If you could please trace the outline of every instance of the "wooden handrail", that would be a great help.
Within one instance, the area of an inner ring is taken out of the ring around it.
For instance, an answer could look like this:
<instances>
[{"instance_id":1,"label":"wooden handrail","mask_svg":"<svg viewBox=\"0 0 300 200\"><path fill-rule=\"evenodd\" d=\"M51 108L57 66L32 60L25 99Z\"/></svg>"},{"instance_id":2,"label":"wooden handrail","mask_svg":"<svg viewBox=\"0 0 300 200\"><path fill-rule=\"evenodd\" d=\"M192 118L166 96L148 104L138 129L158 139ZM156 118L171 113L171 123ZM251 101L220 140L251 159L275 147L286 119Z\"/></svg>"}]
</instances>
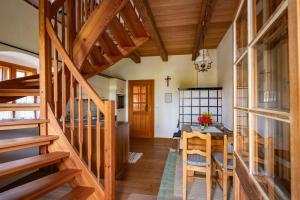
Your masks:
<instances>
[{"instance_id":1,"label":"wooden handrail","mask_svg":"<svg viewBox=\"0 0 300 200\"><path fill-rule=\"evenodd\" d=\"M55 47L60 54L62 58L62 59L72 75L73 75L75 79L88 94L93 101L99 109L103 112L105 111L105 107L104 103L97 94L87 81L84 78L80 73L76 67L61 43L55 32L49 19L46 19L46 26L47 32L53 43L54 43Z\"/></svg>"},{"instance_id":2,"label":"wooden handrail","mask_svg":"<svg viewBox=\"0 0 300 200\"><path fill-rule=\"evenodd\" d=\"M54 94L46 99L49 103L49 113L54 113L55 120L60 126L61 132L68 136L69 144L77 151L78 159L85 163L89 173L85 175L96 179L104 195L104 199L111 200L115 199L115 103L112 101L103 101L94 90L79 71L79 67L75 65L73 54L74 38L76 34L76 23L77 25L77 34L86 21L99 4L94 1L79 0L75 2L71 0L58 0L51 8L45 9L49 11L44 15L42 27L45 29L45 37L48 44L45 44L48 48L45 54L45 68L50 71L44 74L49 77L52 71L53 75L52 82L44 85ZM92 125L93 119L92 111L97 111L96 124L96 131ZM67 6L67 13L62 14L57 13L60 9L64 10ZM92 158L94 151L97 156L95 164ZM96 133L96 142L92 141L93 133ZM60 32L58 26L67 27ZM85 111L86 110L87 124L84 119ZM83 101L84 93L88 101ZM69 118L68 120L67 108L69 108ZM86 102L88 108L83 109ZM104 127L102 127L102 119L104 119ZM77 105L77 114L74 113ZM60 24L58 24L58 16L60 19ZM58 63L59 58L61 59L61 64ZM99 181L104 177L104 181ZM96 109L91 107L95 105Z\"/></svg>"},{"instance_id":3,"label":"wooden handrail","mask_svg":"<svg viewBox=\"0 0 300 200\"><path fill-rule=\"evenodd\" d=\"M53 68L54 66L54 75L53 88L54 96L56 99L60 93L62 99L61 103L54 101L54 107L56 112L58 107L62 107L62 115L61 117L56 114L56 119L62 123L62 132L67 133L67 129L70 129L70 137L71 135L70 143L73 147L78 149L79 158L83 161L85 156L87 159L86 163L88 168L92 173L92 150L95 146L97 157L97 171L93 173L97 178L99 185L102 185L99 178L104 177L104 189L105 199L110 200L115 199L115 105L113 101L102 101L95 91L81 74L71 59L54 29L48 17L46 20L46 31L50 39L55 55L59 54L62 60L61 69L61 73L58 75L58 70L57 59L54 59ZM92 122L91 103L96 104L97 116L97 127L96 132L98 141L94 145L92 141ZM70 127L67 128L66 123L66 119L67 115L66 111L67 106L66 73L70 73ZM78 82L78 89L77 93L78 97L78 117L77 140L78 148L74 144L75 136L74 138L75 126L75 86ZM87 94L88 102L87 108L88 122L87 127L84 126L83 97L83 92ZM104 116L104 146L101 147L100 134L101 136L100 111ZM100 155L103 149L104 155L104 163L101 165ZM104 169L104 176L100 175L102 165ZM86 138L87 144L84 144L84 138ZM61 88L57 87L61 81ZM62 77L58 81L58 76ZM87 153L83 153L85 149Z\"/></svg>"}]
</instances>

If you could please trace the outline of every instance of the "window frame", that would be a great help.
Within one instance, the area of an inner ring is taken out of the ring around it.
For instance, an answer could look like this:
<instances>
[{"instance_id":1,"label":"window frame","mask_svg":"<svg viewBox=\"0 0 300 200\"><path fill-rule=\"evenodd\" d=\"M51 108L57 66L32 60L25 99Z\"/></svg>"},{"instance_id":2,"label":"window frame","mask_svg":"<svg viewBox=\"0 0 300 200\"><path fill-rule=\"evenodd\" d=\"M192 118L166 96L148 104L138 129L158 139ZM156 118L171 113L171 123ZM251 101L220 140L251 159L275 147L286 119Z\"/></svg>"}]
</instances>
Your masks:
<instances>
[{"instance_id":1,"label":"window frame","mask_svg":"<svg viewBox=\"0 0 300 200\"><path fill-rule=\"evenodd\" d=\"M293 114L298 116L298 111L292 108L294 99L290 98L290 111L288 112L259 108L256 107L256 91L255 84L256 80L255 67L255 53L254 48L257 43L267 32L278 19L286 12L288 12L288 27L290 33L290 20L291 9L288 9L288 3L295 0L283 0L270 17L262 26L256 34L256 27L255 23L256 19L255 11L255 0L241 0L236 13L233 24L233 40L234 44L233 55L233 91L234 96L233 101L234 101L233 116L235 140L235 155L241 162L255 184L264 197L268 198L266 194L260 186L253 176L254 162L254 138L253 134L254 124L254 115L259 115L267 118L289 123L291 128L290 135L290 140L297 132L291 129L294 122L292 119ZM242 158L237 152L237 111L243 111L248 113L249 139L249 155L250 153L249 169ZM248 61L248 107L237 107L237 65L246 57ZM240 57L237 53L237 35L236 30L237 24L237 20L242 10L244 3L247 3L248 21L248 44L246 49ZM290 182L291 186L291 196L294 197L293 193L293 189L300 180L300 177L292 177ZM291 97L293 89L290 85L294 82L291 79L291 73L292 63L289 62L290 92ZM291 159L295 156L292 147L293 143L291 143ZM295 169L291 165L291 175ZM290 61L292 57L289 52L288 60ZM288 42L290 52L291 46L290 48L291 41ZM291 37L289 32L288 37Z\"/></svg>"},{"instance_id":2,"label":"window frame","mask_svg":"<svg viewBox=\"0 0 300 200\"><path fill-rule=\"evenodd\" d=\"M6 67L9 72L9 77L6 77L6 81L7 80L15 79L16 77L17 72L24 72L26 77L27 76L38 74L37 73L37 69L33 68L35 67L21 65L4 61L0 61L0 65L2 68L3 70L3 66L5 69ZM16 116L16 111L11 111L12 113L12 117L15 118ZM37 111L34 111L35 119L37 116ZM35 96L34 98L34 102L37 102L37 98ZM14 103L17 101L13 101ZM1 79L0 81L1 83ZM3 76L3 73L2 74Z\"/></svg>"}]
</instances>

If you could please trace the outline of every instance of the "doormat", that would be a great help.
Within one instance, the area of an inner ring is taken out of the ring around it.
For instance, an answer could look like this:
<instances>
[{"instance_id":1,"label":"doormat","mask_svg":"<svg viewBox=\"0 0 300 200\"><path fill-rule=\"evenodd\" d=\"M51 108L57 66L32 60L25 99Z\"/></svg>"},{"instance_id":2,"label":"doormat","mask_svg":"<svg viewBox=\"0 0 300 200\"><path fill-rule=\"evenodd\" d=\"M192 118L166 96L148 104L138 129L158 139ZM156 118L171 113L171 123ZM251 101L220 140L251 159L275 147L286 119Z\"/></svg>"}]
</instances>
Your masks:
<instances>
[{"instance_id":1,"label":"doormat","mask_svg":"<svg viewBox=\"0 0 300 200\"><path fill-rule=\"evenodd\" d=\"M135 163L142 157L143 153L129 152L128 161L128 163L133 164Z\"/></svg>"}]
</instances>

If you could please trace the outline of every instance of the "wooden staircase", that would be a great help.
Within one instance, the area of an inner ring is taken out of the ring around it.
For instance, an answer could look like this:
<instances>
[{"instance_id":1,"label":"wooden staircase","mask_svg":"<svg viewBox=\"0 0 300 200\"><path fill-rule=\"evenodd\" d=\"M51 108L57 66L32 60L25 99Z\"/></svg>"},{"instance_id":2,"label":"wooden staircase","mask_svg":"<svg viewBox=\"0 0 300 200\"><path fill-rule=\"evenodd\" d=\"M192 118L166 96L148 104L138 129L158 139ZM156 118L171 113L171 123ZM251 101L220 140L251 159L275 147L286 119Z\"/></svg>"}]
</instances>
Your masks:
<instances>
[{"instance_id":1,"label":"wooden staircase","mask_svg":"<svg viewBox=\"0 0 300 200\"><path fill-rule=\"evenodd\" d=\"M7 153L25 151L30 148L39 148L39 154L34 156L0 163L0 180L10 179L19 175L37 170L45 170L50 173L42 177L17 186L0 193L0 200L21 199L36 199L62 186L68 185L73 189L59 198L64 199L115 199L115 113L114 102L101 100L86 79L106 69L123 58L128 56L150 38L146 30L137 10L132 2L128 0L61 0L49 1L39 0L39 16L40 26L39 30L40 42L40 74L6 81L0 82L0 111L40 111L40 119L13 119L0 121L0 136L7 135L6 131L21 130L29 128L39 128L39 136L19 136L0 140L0 155ZM14 100L28 96L40 97L40 103L19 104ZM92 107L96 107L96 132L92 133ZM83 118L84 112L83 105L87 101L87 120ZM97 154L97 160L92 162L92 154ZM92 141L92 134L96 134L97 141ZM49 170L56 166L56 171Z\"/></svg>"},{"instance_id":2,"label":"wooden staircase","mask_svg":"<svg viewBox=\"0 0 300 200\"><path fill-rule=\"evenodd\" d=\"M26 96L39 96L39 75L34 75L30 76L20 78L17 78L12 80L8 80L0 82L0 103L7 103Z\"/></svg>"},{"instance_id":3,"label":"wooden staircase","mask_svg":"<svg viewBox=\"0 0 300 200\"><path fill-rule=\"evenodd\" d=\"M0 199L6 200L15 199L36 199L73 180L76 176L80 176L83 170L79 169L68 168L27 183L4 192L0 193ZM64 162L70 158L70 152L64 151L52 151L50 152L34 156L2 163L0 165L0 180L4 180L29 171L41 169L45 167ZM36 147L44 148L52 145L55 141L59 139L59 136L55 135L48 135L46 136L22 137L7 139L0 140L0 153L4 153L19 150L25 150L29 148ZM5 134L4 130L20 129L37 127L42 123L44 124L48 122L44 120L6 120L0 122L0 128L3 134ZM88 199L95 191L94 187L78 186L71 190L72 191L65 195L62 199L72 199L73 195L78 195L78 199Z\"/></svg>"}]
</instances>

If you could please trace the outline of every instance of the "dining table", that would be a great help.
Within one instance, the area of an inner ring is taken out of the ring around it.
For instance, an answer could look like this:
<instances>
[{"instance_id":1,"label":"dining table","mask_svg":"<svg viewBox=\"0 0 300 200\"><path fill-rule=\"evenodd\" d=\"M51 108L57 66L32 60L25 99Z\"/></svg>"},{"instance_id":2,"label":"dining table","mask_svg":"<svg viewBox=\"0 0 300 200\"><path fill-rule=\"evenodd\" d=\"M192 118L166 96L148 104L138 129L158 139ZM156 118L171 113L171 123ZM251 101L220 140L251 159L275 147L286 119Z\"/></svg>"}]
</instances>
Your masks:
<instances>
[{"instance_id":1,"label":"dining table","mask_svg":"<svg viewBox=\"0 0 300 200\"><path fill-rule=\"evenodd\" d=\"M221 125L212 125L202 129L200 125L183 124L181 128L181 132L196 132L207 133L211 134L211 152L223 152L223 142L224 134L228 135L232 135L232 132L225 128ZM205 143L204 141L199 139L200 138L189 139L189 144L197 145L205 147ZM182 149L182 136L181 134L180 145L180 149Z\"/></svg>"}]
</instances>

